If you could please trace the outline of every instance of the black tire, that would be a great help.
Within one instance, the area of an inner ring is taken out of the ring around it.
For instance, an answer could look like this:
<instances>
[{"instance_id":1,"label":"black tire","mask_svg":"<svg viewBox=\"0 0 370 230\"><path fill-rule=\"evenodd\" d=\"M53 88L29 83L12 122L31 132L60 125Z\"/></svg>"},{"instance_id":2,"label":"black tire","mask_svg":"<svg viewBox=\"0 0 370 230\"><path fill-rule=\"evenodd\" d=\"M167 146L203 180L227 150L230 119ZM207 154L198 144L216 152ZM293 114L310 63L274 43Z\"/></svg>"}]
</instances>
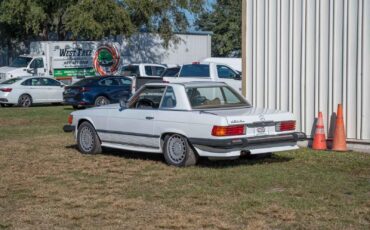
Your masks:
<instances>
[{"instance_id":1,"label":"black tire","mask_svg":"<svg viewBox=\"0 0 370 230\"><path fill-rule=\"evenodd\" d=\"M19 97L18 102L18 106L23 107L31 107L32 105L32 97L30 95L26 94L23 94Z\"/></svg>"},{"instance_id":2,"label":"black tire","mask_svg":"<svg viewBox=\"0 0 370 230\"><path fill-rule=\"evenodd\" d=\"M98 154L102 152L101 143L99 138L94 127L90 123L85 121L79 126L77 136L77 143L79 151L84 154Z\"/></svg>"},{"instance_id":3,"label":"black tire","mask_svg":"<svg viewBox=\"0 0 370 230\"><path fill-rule=\"evenodd\" d=\"M110 101L107 97L103 96L98 96L95 100L94 105L96 106L100 106L110 104Z\"/></svg>"},{"instance_id":4,"label":"black tire","mask_svg":"<svg viewBox=\"0 0 370 230\"><path fill-rule=\"evenodd\" d=\"M0 107L12 107L14 105L12 104L0 104Z\"/></svg>"},{"instance_id":5,"label":"black tire","mask_svg":"<svg viewBox=\"0 0 370 230\"><path fill-rule=\"evenodd\" d=\"M198 160L198 156L190 145L186 137L183 136L178 134L170 134L165 137L164 142L164 146L163 150L164 156L165 159L167 164L172 165L178 167L184 167L196 165L196 164Z\"/></svg>"}]
</instances>

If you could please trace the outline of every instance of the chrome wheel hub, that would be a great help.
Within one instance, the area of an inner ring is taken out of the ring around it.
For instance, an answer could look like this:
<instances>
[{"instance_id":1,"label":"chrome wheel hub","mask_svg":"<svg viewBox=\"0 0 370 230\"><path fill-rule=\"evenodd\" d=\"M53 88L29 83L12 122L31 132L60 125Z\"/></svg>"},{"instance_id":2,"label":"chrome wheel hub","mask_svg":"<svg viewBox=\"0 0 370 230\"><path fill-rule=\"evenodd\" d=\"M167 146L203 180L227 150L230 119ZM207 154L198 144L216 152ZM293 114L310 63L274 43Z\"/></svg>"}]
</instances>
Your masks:
<instances>
[{"instance_id":1,"label":"chrome wheel hub","mask_svg":"<svg viewBox=\"0 0 370 230\"><path fill-rule=\"evenodd\" d=\"M108 99L104 98L106 97L101 97L97 99L97 101L96 105L98 106L110 104L109 103Z\"/></svg>"},{"instance_id":2,"label":"chrome wheel hub","mask_svg":"<svg viewBox=\"0 0 370 230\"><path fill-rule=\"evenodd\" d=\"M80 145L83 150L87 152L90 152L94 147L94 135L92 130L88 127L83 127L80 131Z\"/></svg>"},{"instance_id":3,"label":"chrome wheel hub","mask_svg":"<svg viewBox=\"0 0 370 230\"><path fill-rule=\"evenodd\" d=\"M21 99L21 103L22 107L26 107L30 106L31 102L31 99L27 96L22 96Z\"/></svg>"},{"instance_id":4,"label":"chrome wheel hub","mask_svg":"<svg viewBox=\"0 0 370 230\"><path fill-rule=\"evenodd\" d=\"M171 161L177 164L182 162L185 158L187 149L186 148L186 144L185 140L181 137L176 135L172 136L168 139L167 151Z\"/></svg>"}]
</instances>

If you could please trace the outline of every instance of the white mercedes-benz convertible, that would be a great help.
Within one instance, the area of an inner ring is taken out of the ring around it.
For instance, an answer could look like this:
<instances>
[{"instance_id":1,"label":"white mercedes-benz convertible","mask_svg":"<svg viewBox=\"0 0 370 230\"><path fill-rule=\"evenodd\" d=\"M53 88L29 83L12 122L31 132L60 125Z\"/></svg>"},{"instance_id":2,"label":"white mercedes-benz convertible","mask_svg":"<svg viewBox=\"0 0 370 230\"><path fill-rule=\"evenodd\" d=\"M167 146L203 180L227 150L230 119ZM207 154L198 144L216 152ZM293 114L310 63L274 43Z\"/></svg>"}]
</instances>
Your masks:
<instances>
[{"instance_id":1,"label":"white mercedes-benz convertible","mask_svg":"<svg viewBox=\"0 0 370 230\"><path fill-rule=\"evenodd\" d=\"M80 152L87 154L101 153L101 146L119 149L155 153L163 153L167 164L178 166L187 166L196 164L198 157L206 157L216 159L235 159L242 155L257 154L283 151L297 149L297 141L307 138L304 133L295 132L296 123L292 113L265 109L254 108L238 93L224 83L211 82L191 82L187 83L158 83L146 84L127 102L72 112L68 119L69 124L64 126L64 132L74 132Z\"/></svg>"}]
</instances>

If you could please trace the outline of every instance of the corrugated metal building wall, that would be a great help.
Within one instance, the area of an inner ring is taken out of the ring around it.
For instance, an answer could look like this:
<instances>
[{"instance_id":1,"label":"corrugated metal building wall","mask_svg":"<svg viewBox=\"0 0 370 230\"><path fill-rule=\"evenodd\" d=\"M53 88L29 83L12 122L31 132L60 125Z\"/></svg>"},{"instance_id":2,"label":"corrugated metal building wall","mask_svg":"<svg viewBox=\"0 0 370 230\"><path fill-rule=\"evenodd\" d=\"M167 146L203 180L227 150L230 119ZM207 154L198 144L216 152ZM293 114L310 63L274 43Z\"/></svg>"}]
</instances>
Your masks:
<instances>
[{"instance_id":1,"label":"corrugated metal building wall","mask_svg":"<svg viewBox=\"0 0 370 230\"><path fill-rule=\"evenodd\" d=\"M370 0L245 0L244 4L245 10L244 23L246 36L244 40L245 54L246 92L247 99L256 106L273 108L292 111L297 117L297 128L311 135L317 111L323 111L325 119L325 126L330 137L333 122L332 115L336 111L338 103L343 103L347 135L347 138L370 142Z\"/></svg>"}]
</instances>

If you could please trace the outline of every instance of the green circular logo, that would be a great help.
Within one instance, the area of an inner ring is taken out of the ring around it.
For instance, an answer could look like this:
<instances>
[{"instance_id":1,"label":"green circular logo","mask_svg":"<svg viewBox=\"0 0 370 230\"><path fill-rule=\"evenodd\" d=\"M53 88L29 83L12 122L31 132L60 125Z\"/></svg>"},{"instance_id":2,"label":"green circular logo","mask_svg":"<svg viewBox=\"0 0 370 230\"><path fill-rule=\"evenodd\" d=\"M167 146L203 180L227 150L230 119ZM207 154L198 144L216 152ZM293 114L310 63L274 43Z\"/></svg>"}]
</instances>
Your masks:
<instances>
[{"instance_id":1,"label":"green circular logo","mask_svg":"<svg viewBox=\"0 0 370 230\"><path fill-rule=\"evenodd\" d=\"M107 49L103 48L104 49L101 49L98 55L98 61L99 65L106 67L114 65L113 64L113 57L111 52Z\"/></svg>"}]
</instances>

